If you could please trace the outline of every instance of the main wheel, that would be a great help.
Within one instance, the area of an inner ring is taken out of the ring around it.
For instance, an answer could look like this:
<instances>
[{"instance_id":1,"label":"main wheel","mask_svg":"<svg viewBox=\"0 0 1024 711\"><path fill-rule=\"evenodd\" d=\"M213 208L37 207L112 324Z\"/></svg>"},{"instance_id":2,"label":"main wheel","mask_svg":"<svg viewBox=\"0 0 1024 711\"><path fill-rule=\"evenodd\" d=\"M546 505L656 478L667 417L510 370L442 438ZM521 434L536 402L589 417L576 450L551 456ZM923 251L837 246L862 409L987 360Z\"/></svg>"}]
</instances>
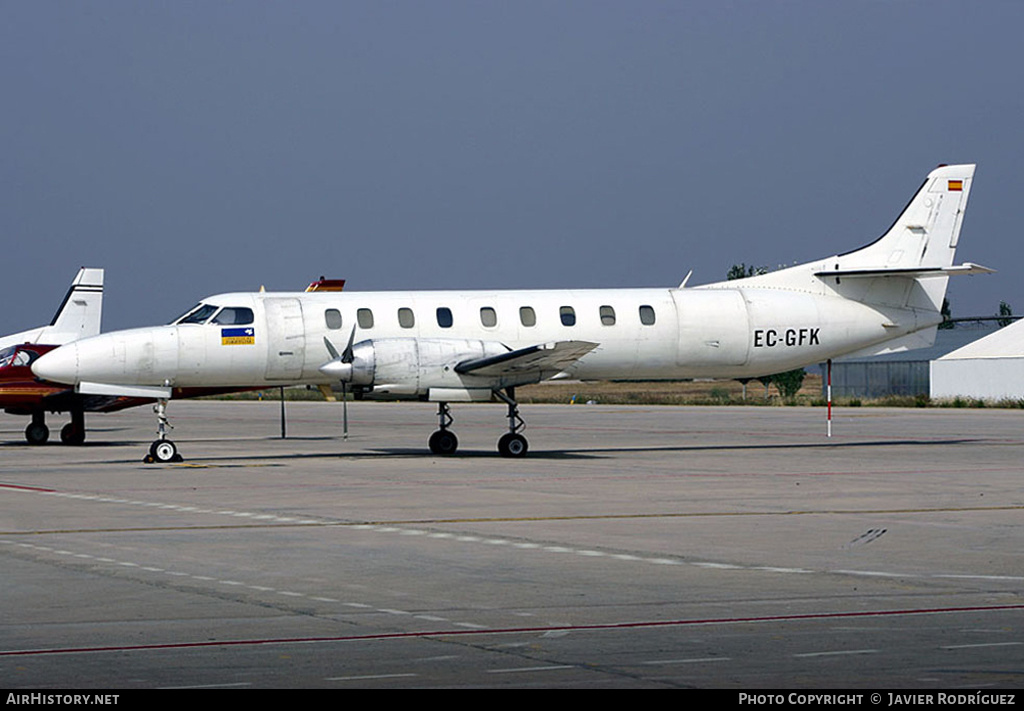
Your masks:
<instances>
[{"instance_id":1,"label":"main wheel","mask_svg":"<svg viewBox=\"0 0 1024 711\"><path fill-rule=\"evenodd\" d=\"M458 440L455 434L447 429L442 429L433 433L429 439L429 447L432 453L439 455L446 456L454 454L458 447Z\"/></svg>"},{"instance_id":2,"label":"main wheel","mask_svg":"<svg viewBox=\"0 0 1024 711\"><path fill-rule=\"evenodd\" d=\"M498 444L498 449L501 456L509 458L518 458L523 457L527 454L528 448L528 443L525 437L516 433L507 433L500 438Z\"/></svg>"},{"instance_id":3,"label":"main wheel","mask_svg":"<svg viewBox=\"0 0 1024 711\"><path fill-rule=\"evenodd\" d=\"M25 434L26 441L32 445L41 445L47 442L49 435L49 429L44 423L38 422L32 422L26 427Z\"/></svg>"},{"instance_id":4,"label":"main wheel","mask_svg":"<svg viewBox=\"0 0 1024 711\"><path fill-rule=\"evenodd\" d=\"M84 428L76 427L74 423L67 423L61 430L60 438L63 444L76 446L84 443L86 433Z\"/></svg>"},{"instance_id":5,"label":"main wheel","mask_svg":"<svg viewBox=\"0 0 1024 711\"><path fill-rule=\"evenodd\" d=\"M176 446L169 440L157 440L153 442L150 448L150 456L157 462L165 463L174 461L177 454Z\"/></svg>"}]
</instances>

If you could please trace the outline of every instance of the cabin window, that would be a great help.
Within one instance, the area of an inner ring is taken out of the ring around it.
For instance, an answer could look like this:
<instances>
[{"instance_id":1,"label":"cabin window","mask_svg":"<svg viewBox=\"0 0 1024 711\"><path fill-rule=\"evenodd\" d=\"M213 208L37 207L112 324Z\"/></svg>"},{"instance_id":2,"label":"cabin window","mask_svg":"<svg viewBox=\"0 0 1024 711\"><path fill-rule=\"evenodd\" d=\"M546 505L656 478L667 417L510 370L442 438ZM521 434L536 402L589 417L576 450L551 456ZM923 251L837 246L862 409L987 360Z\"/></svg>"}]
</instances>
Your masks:
<instances>
[{"instance_id":1,"label":"cabin window","mask_svg":"<svg viewBox=\"0 0 1024 711\"><path fill-rule=\"evenodd\" d=\"M325 319L326 327L331 330L337 330L342 328L342 317L340 311L336 309L327 309L325 312Z\"/></svg>"},{"instance_id":2,"label":"cabin window","mask_svg":"<svg viewBox=\"0 0 1024 711\"><path fill-rule=\"evenodd\" d=\"M437 323L442 328L450 328L453 324L453 318L451 310L446 307L438 307L436 311Z\"/></svg>"},{"instance_id":3,"label":"cabin window","mask_svg":"<svg viewBox=\"0 0 1024 711\"><path fill-rule=\"evenodd\" d=\"M649 305L641 305L639 309L640 320L643 325L654 325L656 320L654 308Z\"/></svg>"},{"instance_id":4,"label":"cabin window","mask_svg":"<svg viewBox=\"0 0 1024 711\"><path fill-rule=\"evenodd\" d=\"M415 319L413 311L409 308L398 308L398 317L399 325L403 328L413 328L415 324Z\"/></svg>"},{"instance_id":5,"label":"cabin window","mask_svg":"<svg viewBox=\"0 0 1024 711\"><path fill-rule=\"evenodd\" d=\"M212 319L212 323L223 325L245 325L252 324L254 320L253 312L250 308L244 307L225 307Z\"/></svg>"},{"instance_id":6,"label":"cabin window","mask_svg":"<svg viewBox=\"0 0 1024 711\"><path fill-rule=\"evenodd\" d=\"M490 307L482 307L480 310L480 319L483 326L490 328L497 326L497 318L495 310Z\"/></svg>"},{"instance_id":7,"label":"cabin window","mask_svg":"<svg viewBox=\"0 0 1024 711\"><path fill-rule=\"evenodd\" d=\"M574 326L576 322L576 316L573 307L569 306L562 306L560 309L560 315L561 323L565 326Z\"/></svg>"},{"instance_id":8,"label":"cabin window","mask_svg":"<svg viewBox=\"0 0 1024 711\"><path fill-rule=\"evenodd\" d=\"M536 317L534 309L528 306L524 306L519 309L521 324L525 327L534 327L536 324Z\"/></svg>"},{"instance_id":9,"label":"cabin window","mask_svg":"<svg viewBox=\"0 0 1024 711\"><path fill-rule=\"evenodd\" d=\"M616 316L614 308L611 306L606 305L600 307L600 318L602 325L609 326L615 325L616 321Z\"/></svg>"},{"instance_id":10,"label":"cabin window","mask_svg":"<svg viewBox=\"0 0 1024 711\"><path fill-rule=\"evenodd\" d=\"M361 308L357 310L357 322L360 328L365 329L372 329L374 324L374 319L372 311L366 308Z\"/></svg>"}]
</instances>

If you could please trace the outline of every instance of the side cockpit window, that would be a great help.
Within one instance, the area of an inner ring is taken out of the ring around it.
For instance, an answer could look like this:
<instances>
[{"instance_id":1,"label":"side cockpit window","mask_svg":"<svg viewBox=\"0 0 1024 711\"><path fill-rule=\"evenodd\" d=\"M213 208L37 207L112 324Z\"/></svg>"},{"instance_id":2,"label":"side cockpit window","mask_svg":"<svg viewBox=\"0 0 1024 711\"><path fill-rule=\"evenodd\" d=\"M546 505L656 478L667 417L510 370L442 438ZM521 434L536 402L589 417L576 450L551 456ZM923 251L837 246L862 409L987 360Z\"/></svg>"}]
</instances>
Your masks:
<instances>
[{"instance_id":1,"label":"side cockpit window","mask_svg":"<svg viewBox=\"0 0 1024 711\"><path fill-rule=\"evenodd\" d=\"M223 325L245 325L252 324L254 320L253 312L250 308L244 307L225 307L212 319L212 323Z\"/></svg>"}]
</instances>

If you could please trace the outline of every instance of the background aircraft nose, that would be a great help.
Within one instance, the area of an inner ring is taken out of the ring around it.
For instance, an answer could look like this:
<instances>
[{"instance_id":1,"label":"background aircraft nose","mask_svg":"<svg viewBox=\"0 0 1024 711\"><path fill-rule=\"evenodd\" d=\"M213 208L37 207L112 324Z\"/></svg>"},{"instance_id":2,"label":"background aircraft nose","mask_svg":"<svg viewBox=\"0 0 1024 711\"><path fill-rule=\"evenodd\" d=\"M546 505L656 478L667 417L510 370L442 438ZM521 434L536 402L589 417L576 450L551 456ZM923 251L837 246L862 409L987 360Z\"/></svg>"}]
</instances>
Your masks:
<instances>
[{"instance_id":1,"label":"background aircraft nose","mask_svg":"<svg viewBox=\"0 0 1024 711\"><path fill-rule=\"evenodd\" d=\"M70 384L76 384L78 376L78 346L76 342L59 347L45 354L33 362L31 367L34 374L41 379L49 381Z\"/></svg>"}]
</instances>

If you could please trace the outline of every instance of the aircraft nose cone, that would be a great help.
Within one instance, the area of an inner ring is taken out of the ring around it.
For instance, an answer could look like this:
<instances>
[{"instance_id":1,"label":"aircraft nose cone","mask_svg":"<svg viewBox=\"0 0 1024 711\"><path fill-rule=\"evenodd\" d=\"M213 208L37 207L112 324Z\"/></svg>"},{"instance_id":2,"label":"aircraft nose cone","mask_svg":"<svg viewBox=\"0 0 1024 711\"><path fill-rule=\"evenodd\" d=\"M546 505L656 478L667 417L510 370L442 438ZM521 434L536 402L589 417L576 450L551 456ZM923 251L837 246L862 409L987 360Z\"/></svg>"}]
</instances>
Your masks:
<instances>
[{"instance_id":1,"label":"aircraft nose cone","mask_svg":"<svg viewBox=\"0 0 1024 711\"><path fill-rule=\"evenodd\" d=\"M41 379L53 382L69 384L76 384L78 376L78 347L76 343L72 343L60 347L43 355L32 363L31 368L34 374Z\"/></svg>"}]
</instances>

